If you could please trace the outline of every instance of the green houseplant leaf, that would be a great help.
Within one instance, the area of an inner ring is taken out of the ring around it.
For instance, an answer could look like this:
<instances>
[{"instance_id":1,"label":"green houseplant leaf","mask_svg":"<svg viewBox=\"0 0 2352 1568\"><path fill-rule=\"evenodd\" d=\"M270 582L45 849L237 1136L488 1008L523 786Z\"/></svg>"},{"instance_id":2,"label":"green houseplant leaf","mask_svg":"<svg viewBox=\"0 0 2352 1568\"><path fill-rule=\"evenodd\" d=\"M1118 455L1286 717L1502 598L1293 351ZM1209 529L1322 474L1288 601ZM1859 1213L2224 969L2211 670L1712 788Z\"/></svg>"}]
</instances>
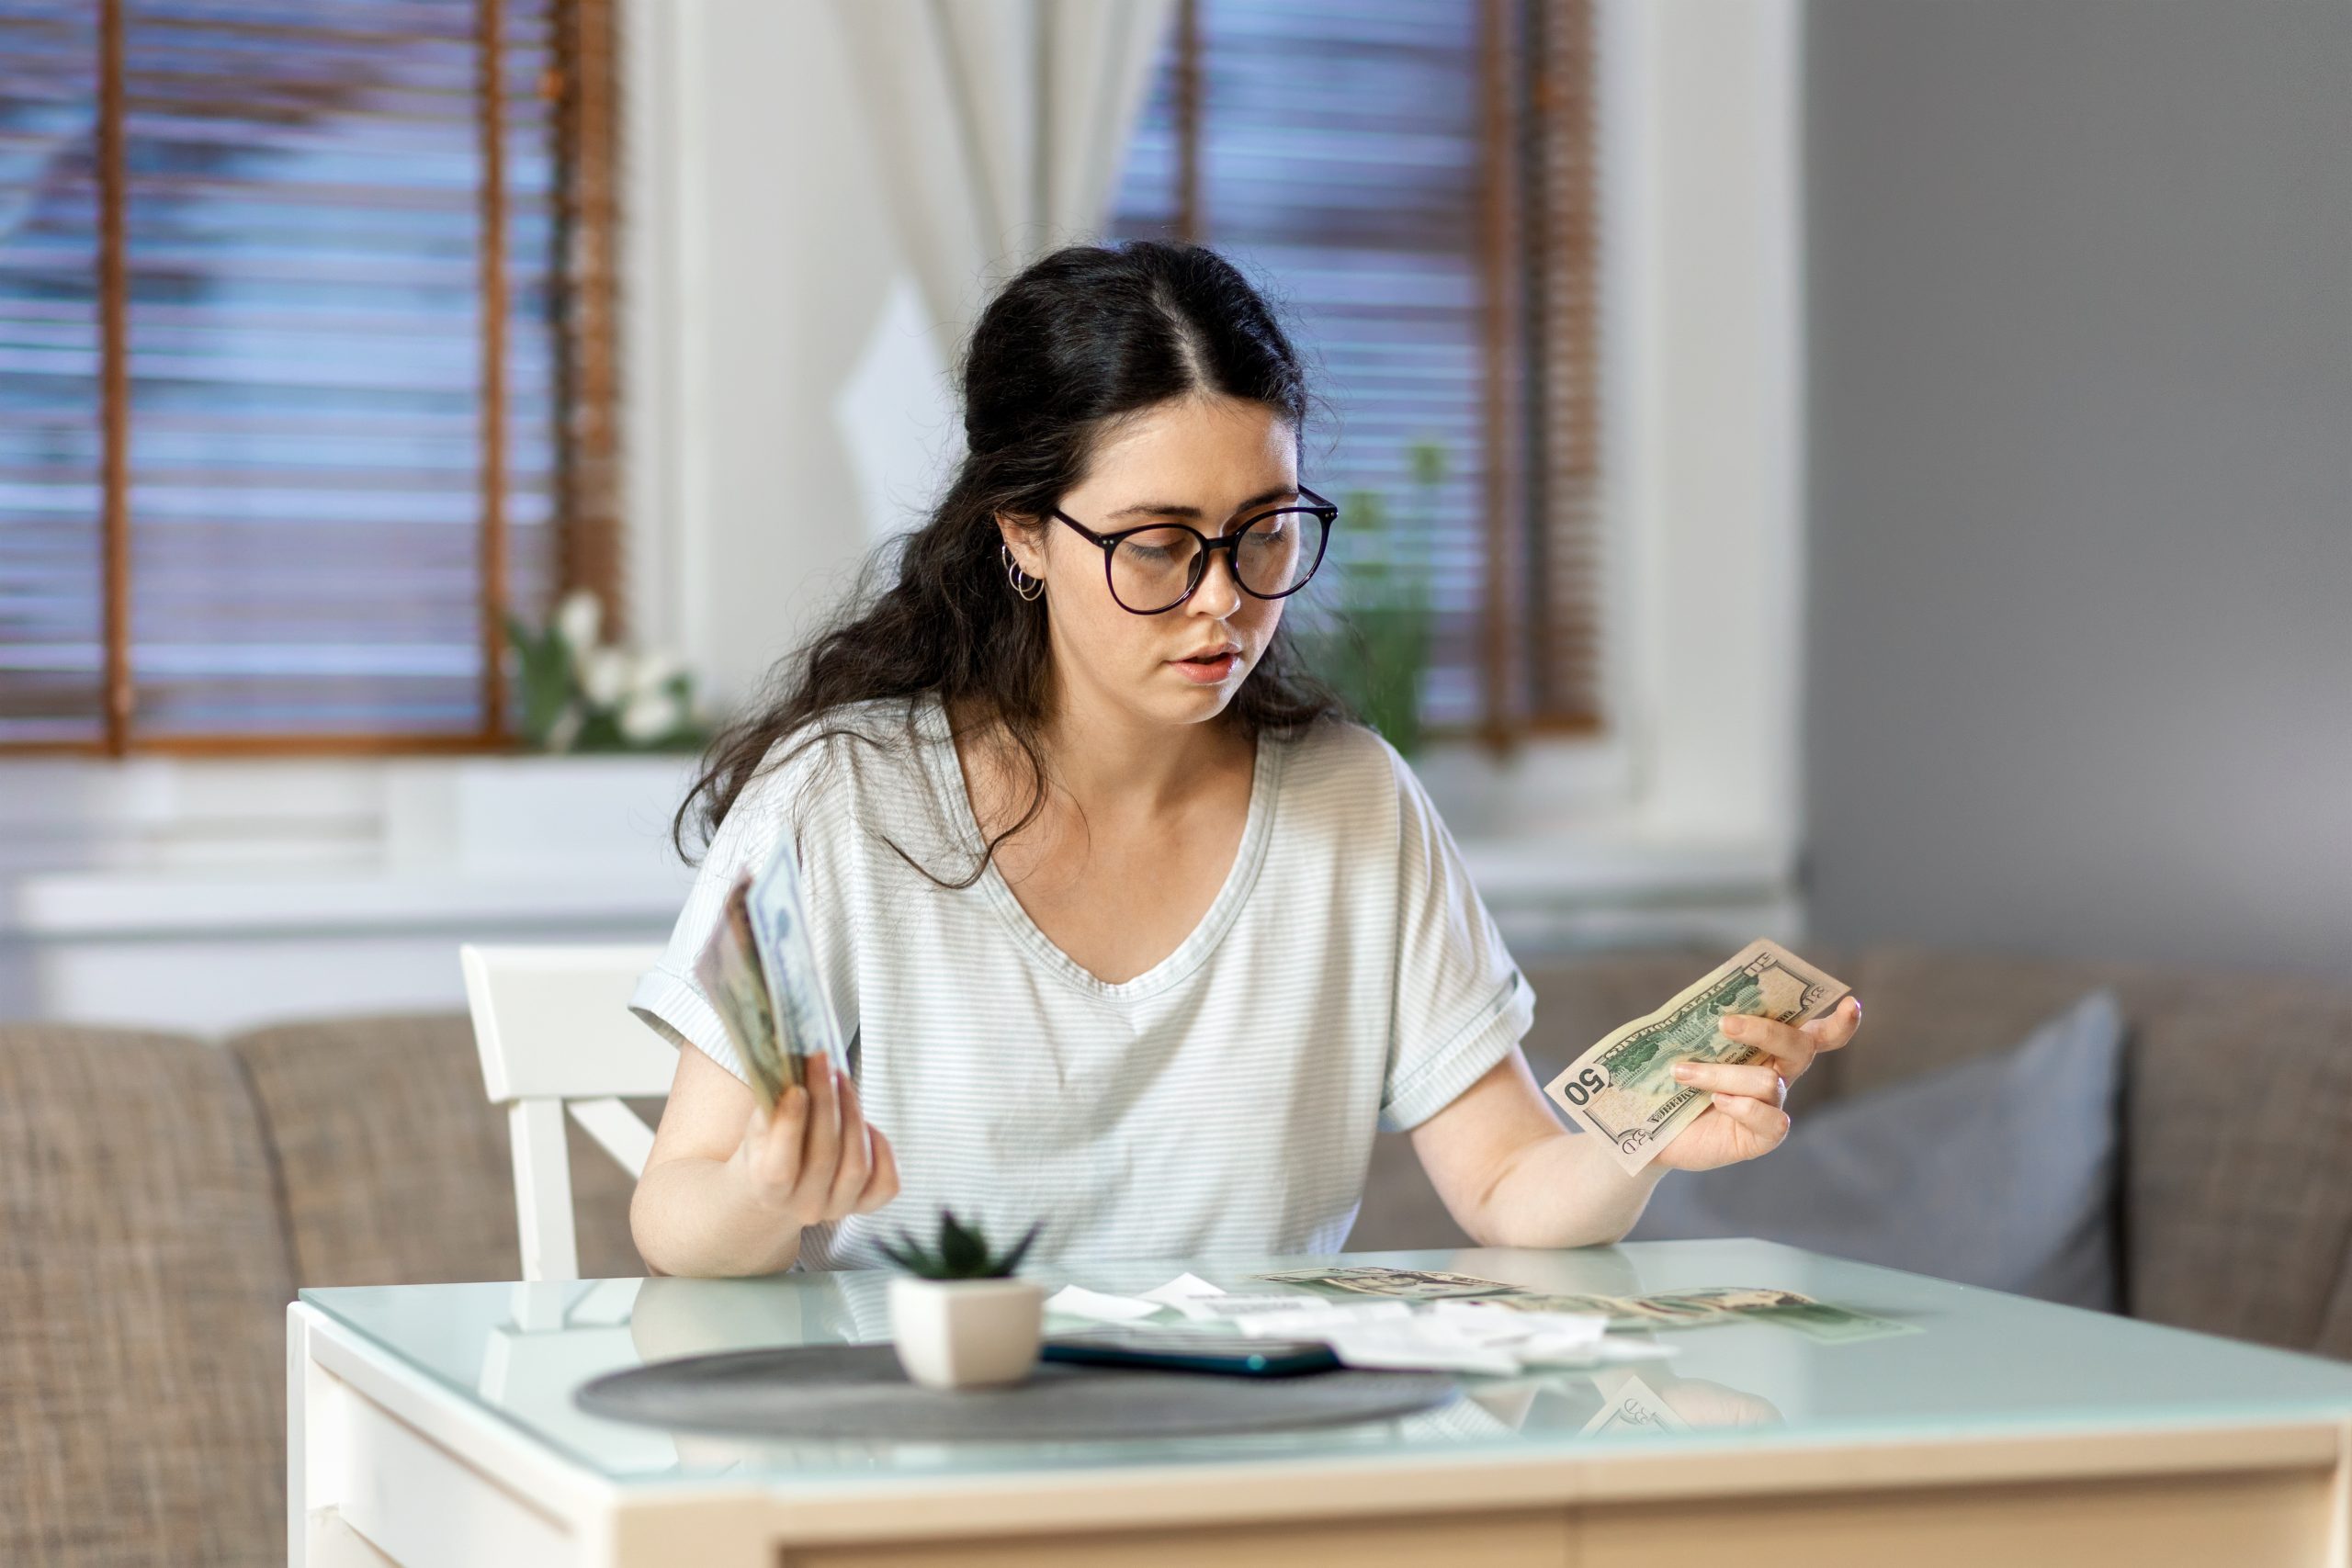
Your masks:
<instances>
[{"instance_id":1,"label":"green houseplant leaf","mask_svg":"<svg viewBox=\"0 0 2352 1568\"><path fill-rule=\"evenodd\" d=\"M1378 491L1358 488L1345 493L1333 547L1338 588L1324 621L1301 636L1312 666L1358 718L1383 735L1399 752L1410 757L1421 742L1420 688L1430 662L1433 618L1429 584L1430 532L1449 461L1442 442L1417 441L1407 452L1409 509L1402 519L1393 517L1389 498Z\"/></svg>"},{"instance_id":2,"label":"green houseplant leaf","mask_svg":"<svg viewBox=\"0 0 2352 1568\"><path fill-rule=\"evenodd\" d=\"M880 1250L895 1264L911 1275L932 1280L958 1280L1001 1278L1012 1275L1042 1230L1043 1221L1033 1224L1018 1243L1001 1256L992 1255L980 1228L960 1223L949 1209L942 1208L935 1247L926 1248L902 1229L896 1243L879 1242Z\"/></svg>"},{"instance_id":3,"label":"green houseplant leaf","mask_svg":"<svg viewBox=\"0 0 2352 1568\"><path fill-rule=\"evenodd\" d=\"M518 700L517 725L524 738L536 747L547 747L557 722L572 697L572 679L570 654L553 625L536 632L511 612L505 618L509 642L514 652Z\"/></svg>"}]
</instances>

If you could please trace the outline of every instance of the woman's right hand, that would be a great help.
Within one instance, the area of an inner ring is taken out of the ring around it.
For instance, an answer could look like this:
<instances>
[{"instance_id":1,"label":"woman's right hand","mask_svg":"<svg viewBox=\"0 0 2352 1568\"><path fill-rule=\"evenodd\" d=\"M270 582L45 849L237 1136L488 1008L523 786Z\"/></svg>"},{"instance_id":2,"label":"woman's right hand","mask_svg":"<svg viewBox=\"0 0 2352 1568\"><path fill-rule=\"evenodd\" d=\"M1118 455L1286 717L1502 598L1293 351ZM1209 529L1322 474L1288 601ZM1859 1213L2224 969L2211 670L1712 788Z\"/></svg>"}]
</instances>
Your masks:
<instances>
[{"instance_id":1,"label":"woman's right hand","mask_svg":"<svg viewBox=\"0 0 2352 1568\"><path fill-rule=\"evenodd\" d=\"M787 1086L772 1111L755 1103L729 1168L752 1202L802 1228L878 1209L898 1194L900 1181L888 1136L864 1121L854 1077L836 1071L828 1055L807 1058L804 1086Z\"/></svg>"}]
</instances>

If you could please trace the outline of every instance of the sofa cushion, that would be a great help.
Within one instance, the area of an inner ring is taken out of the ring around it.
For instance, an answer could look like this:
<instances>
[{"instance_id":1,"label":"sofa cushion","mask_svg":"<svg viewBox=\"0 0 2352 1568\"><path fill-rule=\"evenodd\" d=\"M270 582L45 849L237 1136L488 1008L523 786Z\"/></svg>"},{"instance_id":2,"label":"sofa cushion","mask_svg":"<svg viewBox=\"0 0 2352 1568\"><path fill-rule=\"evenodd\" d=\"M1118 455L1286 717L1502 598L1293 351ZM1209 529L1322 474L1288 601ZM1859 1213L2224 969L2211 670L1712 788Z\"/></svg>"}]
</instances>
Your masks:
<instances>
[{"instance_id":1,"label":"sofa cushion","mask_svg":"<svg viewBox=\"0 0 2352 1568\"><path fill-rule=\"evenodd\" d=\"M1784 1146L1753 1164L1669 1176L1656 1190L1630 1240L1756 1235L1837 1256L2098 1310L2115 1311L2120 1300L2117 1240L2119 1117L2125 1025L2114 995L2102 991L2083 998L2008 1053L1973 1056L1918 1077L1846 1099L1798 1122Z\"/></svg>"},{"instance_id":2,"label":"sofa cushion","mask_svg":"<svg viewBox=\"0 0 2352 1568\"><path fill-rule=\"evenodd\" d=\"M2134 1314L2164 1323L2352 1359L2352 992L2306 983L2203 975L2148 982L2131 1001L2138 1035L2126 1101L2128 1307Z\"/></svg>"},{"instance_id":3,"label":"sofa cushion","mask_svg":"<svg viewBox=\"0 0 2352 1568\"><path fill-rule=\"evenodd\" d=\"M1996 954L1890 947L1869 951L1845 977L1863 1002L1865 1027L1849 1050L1835 1054L1842 1094L1860 1094L1916 1077L1984 1054L2005 1050L2092 990L2113 989L2123 1001L2127 1021L2135 1016L2127 987L2142 973L2122 965L2030 959Z\"/></svg>"},{"instance_id":4,"label":"sofa cushion","mask_svg":"<svg viewBox=\"0 0 2352 1568\"><path fill-rule=\"evenodd\" d=\"M505 1114L487 1100L469 1023L463 1015L400 1015L288 1024L255 1031L228 1043L248 1071L282 1178L294 1270L303 1286L513 1280L521 1272ZM569 1127L581 1269L587 1279L643 1274L627 1224L633 1179L575 1126Z\"/></svg>"},{"instance_id":5,"label":"sofa cushion","mask_svg":"<svg viewBox=\"0 0 2352 1568\"><path fill-rule=\"evenodd\" d=\"M1867 1029L1843 1066L1849 1089L1896 1080L1982 1049L2024 1021L2088 987L2108 986L2120 997L2134 1036L2126 1066L2123 1127L2124 1308L2137 1317L2284 1347L2352 1358L2352 988L2228 970L2065 962L1986 953L1891 948L1871 951L1853 982L1866 1000Z\"/></svg>"},{"instance_id":6,"label":"sofa cushion","mask_svg":"<svg viewBox=\"0 0 2352 1568\"><path fill-rule=\"evenodd\" d=\"M283 1560L284 1307L292 1289L266 1145L234 1059L196 1039L55 1025L13 1024L0 1030L0 1404L1 1562L73 1568L140 1564L251 1566Z\"/></svg>"}]
</instances>

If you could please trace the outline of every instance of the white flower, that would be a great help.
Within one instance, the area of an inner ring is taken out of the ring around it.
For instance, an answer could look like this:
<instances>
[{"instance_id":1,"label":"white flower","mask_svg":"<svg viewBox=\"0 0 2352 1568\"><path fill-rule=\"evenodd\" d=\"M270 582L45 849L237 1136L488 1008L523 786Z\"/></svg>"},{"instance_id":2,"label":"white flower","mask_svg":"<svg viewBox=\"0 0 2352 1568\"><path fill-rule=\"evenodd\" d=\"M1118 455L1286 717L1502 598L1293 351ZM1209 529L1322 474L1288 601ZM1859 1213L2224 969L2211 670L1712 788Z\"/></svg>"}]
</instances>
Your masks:
<instances>
[{"instance_id":1,"label":"white flower","mask_svg":"<svg viewBox=\"0 0 2352 1568\"><path fill-rule=\"evenodd\" d=\"M660 691L684 671L683 660L674 654L658 650L640 653L636 660L628 684L633 694Z\"/></svg>"},{"instance_id":2,"label":"white flower","mask_svg":"<svg viewBox=\"0 0 2352 1568\"><path fill-rule=\"evenodd\" d=\"M619 716L617 727L624 739L633 744L647 744L659 740L678 728L684 716L679 703L664 691L641 691L629 698Z\"/></svg>"},{"instance_id":3,"label":"white flower","mask_svg":"<svg viewBox=\"0 0 2352 1568\"><path fill-rule=\"evenodd\" d=\"M555 620L559 634L576 660L582 658L595 647L601 631L602 609L600 601L592 590L577 589L567 594L557 610Z\"/></svg>"},{"instance_id":4,"label":"white flower","mask_svg":"<svg viewBox=\"0 0 2352 1568\"><path fill-rule=\"evenodd\" d=\"M579 662L578 672L582 693L594 707L610 710L622 702L630 690L632 660L624 650L613 648L598 648L588 650Z\"/></svg>"}]
</instances>

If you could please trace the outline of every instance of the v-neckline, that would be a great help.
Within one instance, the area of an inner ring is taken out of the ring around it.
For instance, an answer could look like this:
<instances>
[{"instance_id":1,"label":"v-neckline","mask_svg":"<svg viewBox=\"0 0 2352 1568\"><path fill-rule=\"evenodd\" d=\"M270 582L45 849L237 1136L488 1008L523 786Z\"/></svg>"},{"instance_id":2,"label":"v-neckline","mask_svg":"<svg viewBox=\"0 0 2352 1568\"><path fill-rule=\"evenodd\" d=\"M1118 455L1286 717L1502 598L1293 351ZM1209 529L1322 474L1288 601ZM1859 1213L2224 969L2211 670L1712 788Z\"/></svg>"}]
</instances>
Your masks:
<instances>
[{"instance_id":1,"label":"v-neckline","mask_svg":"<svg viewBox=\"0 0 2352 1568\"><path fill-rule=\"evenodd\" d=\"M1042 931L989 858L976 886L990 902L1013 936L1047 969L1084 993L1114 1002L1137 1001L1167 990L1198 969L1236 919L1256 882L1272 821L1284 750L1261 731L1255 740L1251 787L1241 838L1219 891L1193 930L1170 953L1131 979L1115 983L1106 981L1073 959ZM971 852L979 853L986 840L972 805L942 698L934 691L922 694L919 718L934 785L946 804L951 829Z\"/></svg>"}]
</instances>

